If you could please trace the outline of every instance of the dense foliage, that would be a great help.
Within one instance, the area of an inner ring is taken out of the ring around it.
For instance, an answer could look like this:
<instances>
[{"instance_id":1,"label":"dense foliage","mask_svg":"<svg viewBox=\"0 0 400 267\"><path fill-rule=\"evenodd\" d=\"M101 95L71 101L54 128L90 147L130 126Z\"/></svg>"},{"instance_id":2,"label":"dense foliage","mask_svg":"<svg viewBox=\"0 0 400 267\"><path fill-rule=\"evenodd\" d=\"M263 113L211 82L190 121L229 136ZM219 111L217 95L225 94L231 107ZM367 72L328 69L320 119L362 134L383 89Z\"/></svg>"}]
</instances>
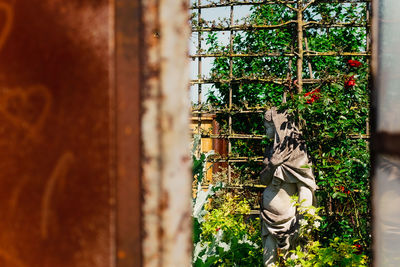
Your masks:
<instances>
[{"instance_id":1,"label":"dense foliage","mask_svg":"<svg viewBox=\"0 0 400 267\"><path fill-rule=\"evenodd\" d=\"M296 61L284 56L285 53L293 53L297 48L297 25L270 30L256 30L235 34L233 52L245 54L264 53L278 53L282 56L266 57L241 57L233 58L233 77L236 82L222 82L229 79L229 57L216 58L212 70L212 78L222 81L216 83L209 94L208 101L214 109L227 109L229 101L229 88L232 87L232 106L237 109L246 109L275 106L288 110L302 127L303 134L312 161L318 187L316 194L320 211L321 221L318 231L313 237L320 240L309 248L310 255L317 258L324 253L332 254L332 259L341 255L353 255L355 242L359 253L370 254L371 237L370 232L371 210L369 204L369 175L370 165L368 140L356 137L367 133L367 122L369 114L368 61L366 57L348 56L322 56L306 57L304 64L304 77L310 77L310 69L306 67L311 64L313 77L322 81L317 84L305 84L301 94L296 94ZM358 27L342 27L340 28L310 28L305 31L310 51L366 52L366 29ZM366 23L365 3L357 4L328 4L318 3L310 6L304 13L304 20L331 23ZM246 23L254 25L279 24L296 18L296 13L284 5L260 5L253 8L251 15ZM264 134L261 113L232 113L233 131L237 133ZM232 142L232 153L247 156L262 155L264 146L269 140L238 140ZM241 182L258 181L258 172L262 166L253 162L236 165ZM229 47L221 45L215 33L210 33L208 37L209 53L229 52ZM227 130L228 120L228 113L217 115L222 128ZM360 264L366 259L354 256L351 260ZM287 91L287 103L282 103L282 95ZM281 79L288 82L282 83L271 81ZM336 266L328 264L320 266Z\"/></svg>"},{"instance_id":2,"label":"dense foliage","mask_svg":"<svg viewBox=\"0 0 400 267\"><path fill-rule=\"evenodd\" d=\"M246 199L223 190L224 184L220 183L210 184L205 191L202 187L202 180L206 171L206 160L212 153L206 154L202 153L197 158L193 150L193 177L197 187L193 201L193 221L194 225L193 238L194 245L193 260L193 266L262 266L262 253L260 223L260 218L249 218L250 207ZM300 243L295 249L280 255L277 265L282 266L366 266L368 262L368 257L364 255L361 247L356 240L342 239L338 237L331 239L325 246L315 240L321 229L322 217L318 215L322 208L308 207L301 206L294 196L293 200L301 217L299 233ZM194 151L200 138L196 135Z\"/></svg>"},{"instance_id":3,"label":"dense foliage","mask_svg":"<svg viewBox=\"0 0 400 267\"><path fill-rule=\"evenodd\" d=\"M193 263L194 266L260 266L262 257L261 237L259 219L249 220L250 206L246 200L232 194L223 191L223 183L210 184L206 190L203 190L202 183L206 169L206 159L210 154L202 154L196 158L195 150L199 143L199 136L195 136L194 147L192 155L192 159L194 164L193 173L194 182L197 186L193 203L193 240L194 244Z\"/></svg>"}]
</instances>

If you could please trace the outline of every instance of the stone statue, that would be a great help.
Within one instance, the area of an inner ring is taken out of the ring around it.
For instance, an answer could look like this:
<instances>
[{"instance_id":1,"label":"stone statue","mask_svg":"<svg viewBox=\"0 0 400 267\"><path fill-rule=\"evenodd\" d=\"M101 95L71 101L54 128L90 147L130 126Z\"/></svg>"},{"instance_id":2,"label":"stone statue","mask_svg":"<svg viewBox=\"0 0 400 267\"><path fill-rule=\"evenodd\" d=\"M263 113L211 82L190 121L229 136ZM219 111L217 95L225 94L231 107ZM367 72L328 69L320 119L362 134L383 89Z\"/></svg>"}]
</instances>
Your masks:
<instances>
[{"instance_id":1,"label":"stone statue","mask_svg":"<svg viewBox=\"0 0 400 267\"><path fill-rule=\"evenodd\" d=\"M267 148L266 157L264 161L265 167L260 173L261 179L261 183L267 185L263 193L261 209L263 249L264 248L263 258L264 266L272 265L276 262L278 249L283 252L296 248L298 236L299 220L294 203L291 197L297 195L298 199L302 206L309 206L314 204L314 192L316 188L315 178L312 172L311 165L306 149L305 143L301 136L300 131L290 119L286 111L278 111L274 107L265 113L264 121L267 136L274 140L272 147Z\"/></svg>"}]
</instances>

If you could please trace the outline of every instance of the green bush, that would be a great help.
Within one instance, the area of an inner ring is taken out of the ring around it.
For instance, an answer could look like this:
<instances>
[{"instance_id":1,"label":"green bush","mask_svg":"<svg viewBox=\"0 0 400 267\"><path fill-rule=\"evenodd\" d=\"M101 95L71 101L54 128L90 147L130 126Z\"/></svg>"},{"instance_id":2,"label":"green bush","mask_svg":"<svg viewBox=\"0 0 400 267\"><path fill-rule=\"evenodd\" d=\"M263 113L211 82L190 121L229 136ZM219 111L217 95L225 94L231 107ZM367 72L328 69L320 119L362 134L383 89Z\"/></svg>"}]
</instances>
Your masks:
<instances>
[{"instance_id":1,"label":"green bush","mask_svg":"<svg viewBox=\"0 0 400 267\"><path fill-rule=\"evenodd\" d=\"M350 266L367 266L368 261L368 257L362 254L357 240L345 239L337 237L332 239L324 246L319 241L315 241L321 229L321 223L324 220L318 214L322 208L308 207L301 207L298 203L297 206L300 216L302 217L299 222L300 226L299 233L300 243L295 250L292 250L280 257L280 265L284 266L309 267L341 266L345 267Z\"/></svg>"},{"instance_id":2,"label":"green bush","mask_svg":"<svg viewBox=\"0 0 400 267\"><path fill-rule=\"evenodd\" d=\"M207 212L204 217L204 221L201 225L200 241L195 245L194 254L194 266L260 266L262 258L261 238L259 218L252 220L245 220L250 212L250 207L246 200L241 200L229 193L222 197L223 203L220 207L211 209L211 207L206 208Z\"/></svg>"},{"instance_id":3,"label":"green bush","mask_svg":"<svg viewBox=\"0 0 400 267\"><path fill-rule=\"evenodd\" d=\"M194 140L193 159L193 179L197 183L196 196L193 200L193 222L194 226L193 233L194 250L193 255L193 266L260 266L262 259L261 237L259 219L249 220L250 207L247 201L229 193L224 194L222 182L215 185L210 184L207 190L202 190L202 178L204 177L207 154L201 154L197 157L195 154L199 141L198 135ZM214 198L218 199L211 204Z\"/></svg>"}]
</instances>

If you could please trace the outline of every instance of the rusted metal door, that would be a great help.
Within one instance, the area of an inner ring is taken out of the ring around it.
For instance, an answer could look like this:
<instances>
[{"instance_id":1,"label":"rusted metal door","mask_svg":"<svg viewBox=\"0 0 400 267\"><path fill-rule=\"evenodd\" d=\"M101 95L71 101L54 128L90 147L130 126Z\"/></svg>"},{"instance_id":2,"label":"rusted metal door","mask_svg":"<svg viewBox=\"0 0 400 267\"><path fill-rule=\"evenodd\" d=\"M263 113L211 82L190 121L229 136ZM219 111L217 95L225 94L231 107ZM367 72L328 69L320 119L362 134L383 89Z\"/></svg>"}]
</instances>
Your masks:
<instances>
[{"instance_id":1,"label":"rusted metal door","mask_svg":"<svg viewBox=\"0 0 400 267\"><path fill-rule=\"evenodd\" d=\"M0 173L0 266L36 267L107 266L185 266L190 263L191 245L190 193L191 187L189 153L188 114L187 41L189 33L187 22L187 5L185 0L167 0L162 2L154 0L0 0L0 163L2 167Z\"/></svg>"},{"instance_id":2,"label":"rusted metal door","mask_svg":"<svg viewBox=\"0 0 400 267\"><path fill-rule=\"evenodd\" d=\"M2 167L0 173L0 266L36 267L91 266L126 266L141 266L140 165L140 57L141 49L139 31L141 27L140 10L140 1L76 0L63 1L59 0L0 0L0 161Z\"/></svg>"}]
</instances>

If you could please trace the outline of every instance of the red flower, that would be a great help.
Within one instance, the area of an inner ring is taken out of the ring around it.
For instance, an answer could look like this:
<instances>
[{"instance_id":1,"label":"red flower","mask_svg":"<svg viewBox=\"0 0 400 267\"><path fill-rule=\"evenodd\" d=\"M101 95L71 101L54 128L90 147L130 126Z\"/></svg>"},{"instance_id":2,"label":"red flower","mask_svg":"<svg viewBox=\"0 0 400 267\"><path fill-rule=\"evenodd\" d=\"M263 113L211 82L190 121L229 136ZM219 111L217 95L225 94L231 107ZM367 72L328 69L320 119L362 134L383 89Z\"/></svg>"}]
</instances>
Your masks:
<instances>
[{"instance_id":1,"label":"red flower","mask_svg":"<svg viewBox=\"0 0 400 267\"><path fill-rule=\"evenodd\" d=\"M351 193L349 190L345 190L345 187L343 186L337 186L336 188L341 192L342 192L348 195Z\"/></svg>"},{"instance_id":2,"label":"red flower","mask_svg":"<svg viewBox=\"0 0 400 267\"><path fill-rule=\"evenodd\" d=\"M349 88L355 86L356 84L354 79L354 75L352 75L352 76L348 78L345 82L345 88Z\"/></svg>"},{"instance_id":3,"label":"red flower","mask_svg":"<svg viewBox=\"0 0 400 267\"><path fill-rule=\"evenodd\" d=\"M306 102L307 104L311 104L312 103L320 98L319 93L320 93L320 89L318 88L313 90L309 92L308 91L305 95L304 93L304 97L306 97L310 96L310 97Z\"/></svg>"},{"instance_id":4,"label":"red flower","mask_svg":"<svg viewBox=\"0 0 400 267\"><path fill-rule=\"evenodd\" d=\"M360 254L362 253L363 249L361 245L359 244L354 244L354 248L356 249L355 254L361 255Z\"/></svg>"},{"instance_id":5,"label":"red flower","mask_svg":"<svg viewBox=\"0 0 400 267\"><path fill-rule=\"evenodd\" d=\"M216 232L218 232L220 229L221 228L216 228Z\"/></svg>"},{"instance_id":6,"label":"red flower","mask_svg":"<svg viewBox=\"0 0 400 267\"><path fill-rule=\"evenodd\" d=\"M348 64L352 67L356 67L357 68L361 66L362 64L362 63L356 60L348 60Z\"/></svg>"}]
</instances>

